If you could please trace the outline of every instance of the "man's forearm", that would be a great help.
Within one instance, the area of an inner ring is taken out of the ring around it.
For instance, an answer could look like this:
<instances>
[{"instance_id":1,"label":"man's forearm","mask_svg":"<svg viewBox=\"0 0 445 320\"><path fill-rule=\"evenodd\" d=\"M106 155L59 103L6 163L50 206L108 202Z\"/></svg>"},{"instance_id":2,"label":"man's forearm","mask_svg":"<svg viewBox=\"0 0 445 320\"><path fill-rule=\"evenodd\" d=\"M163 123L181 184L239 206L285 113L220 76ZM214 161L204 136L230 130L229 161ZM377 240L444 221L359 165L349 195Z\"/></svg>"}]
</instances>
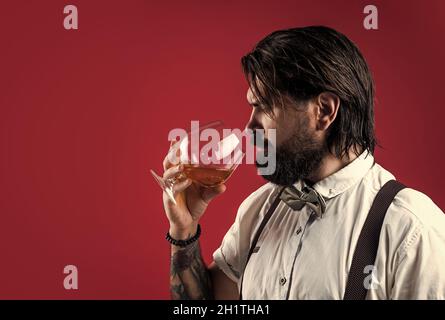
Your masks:
<instances>
[{"instance_id":1,"label":"man's forearm","mask_svg":"<svg viewBox=\"0 0 445 320\"><path fill-rule=\"evenodd\" d=\"M213 295L210 276L209 272L206 267L202 258L198 241L197 241L183 248L172 246L171 258L170 283L172 299L184 299L204 300L213 299Z\"/></svg>"}]
</instances>

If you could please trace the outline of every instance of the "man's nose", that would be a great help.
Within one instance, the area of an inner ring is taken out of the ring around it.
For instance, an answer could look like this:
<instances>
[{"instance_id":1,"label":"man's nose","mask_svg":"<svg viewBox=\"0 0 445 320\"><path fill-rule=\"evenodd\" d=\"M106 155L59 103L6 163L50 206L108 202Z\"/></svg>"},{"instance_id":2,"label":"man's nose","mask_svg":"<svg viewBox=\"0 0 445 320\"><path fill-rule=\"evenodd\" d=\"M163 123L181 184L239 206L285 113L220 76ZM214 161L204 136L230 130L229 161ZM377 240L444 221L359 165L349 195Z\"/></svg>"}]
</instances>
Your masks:
<instances>
[{"instance_id":1,"label":"man's nose","mask_svg":"<svg viewBox=\"0 0 445 320\"><path fill-rule=\"evenodd\" d=\"M259 121L258 120L258 111L257 113L254 107L250 116L249 120L246 125L246 129L254 130L256 129L260 129L261 127L261 125Z\"/></svg>"}]
</instances>

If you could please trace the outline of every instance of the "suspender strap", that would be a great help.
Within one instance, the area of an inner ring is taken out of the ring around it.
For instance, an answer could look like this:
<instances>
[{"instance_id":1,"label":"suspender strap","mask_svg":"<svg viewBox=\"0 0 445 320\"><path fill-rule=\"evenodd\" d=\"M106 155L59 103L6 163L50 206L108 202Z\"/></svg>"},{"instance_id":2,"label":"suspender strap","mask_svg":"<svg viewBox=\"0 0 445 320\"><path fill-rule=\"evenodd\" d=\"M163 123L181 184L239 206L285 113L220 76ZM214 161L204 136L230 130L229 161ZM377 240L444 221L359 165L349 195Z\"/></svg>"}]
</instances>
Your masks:
<instances>
[{"instance_id":1,"label":"suspender strap","mask_svg":"<svg viewBox=\"0 0 445 320\"><path fill-rule=\"evenodd\" d=\"M264 228L274 212L280 202L280 196L282 192L283 192L285 188L283 187L278 193L268 210L261 223L256 232L251 245L247 258L244 269L246 268L250 258L255 248L261 234ZM240 290L240 300L242 300L242 289L243 285L244 271L241 277Z\"/></svg>"},{"instance_id":2,"label":"suspender strap","mask_svg":"<svg viewBox=\"0 0 445 320\"><path fill-rule=\"evenodd\" d=\"M384 218L387 210L398 192L406 187L396 180L390 180L380 189L373 202L359 237L355 250L351 266L349 273L344 296L344 300L362 300L366 299L367 289L364 282L368 274L364 273L365 267L369 265L374 265L378 247L380 234Z\"/></svg>"}]
</instances>

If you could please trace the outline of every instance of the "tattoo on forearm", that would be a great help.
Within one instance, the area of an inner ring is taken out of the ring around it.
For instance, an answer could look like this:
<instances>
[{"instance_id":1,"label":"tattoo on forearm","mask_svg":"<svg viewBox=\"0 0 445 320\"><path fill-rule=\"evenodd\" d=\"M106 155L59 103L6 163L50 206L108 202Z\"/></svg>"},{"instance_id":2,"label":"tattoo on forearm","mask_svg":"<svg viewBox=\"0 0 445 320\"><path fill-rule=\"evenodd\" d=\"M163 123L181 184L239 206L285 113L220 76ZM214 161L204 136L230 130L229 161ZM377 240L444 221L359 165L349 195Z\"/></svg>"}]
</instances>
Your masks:
<instances>
[{"instance_id":1,"label":"tattoo on forearm","mask_svg":"<svg viewBox=\"0 0 445 320\"><path fill-rule=\"evenodd\" d=\"M203 261L200 251L199 242L195 242L185 248L181 248L172 254L171 259L170 281L171 293L173 299L206 299L213 299L210 277L209 273Z\"/></svg>"}]
</instances>

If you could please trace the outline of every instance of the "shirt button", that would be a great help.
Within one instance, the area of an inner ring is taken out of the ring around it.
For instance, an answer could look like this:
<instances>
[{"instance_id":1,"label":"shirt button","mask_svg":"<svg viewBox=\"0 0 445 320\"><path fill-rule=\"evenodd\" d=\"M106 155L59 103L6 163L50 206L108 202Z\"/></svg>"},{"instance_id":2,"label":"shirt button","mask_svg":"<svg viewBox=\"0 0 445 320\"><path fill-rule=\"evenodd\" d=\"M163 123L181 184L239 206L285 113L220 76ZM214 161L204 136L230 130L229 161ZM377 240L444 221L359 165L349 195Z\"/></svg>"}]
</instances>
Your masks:
<instances>
[{"instance_id":1,"label":"shirt button","mask_svg":"<svg viewBox=\"0 0 445 320\"><path fill-rule=\"evenodd\" d=\"M298 235L301 233L302 229L301 225L297 230L296 233Z\"/></svg>"},{"instance_id":2,"label":"shirt button","mask_svg":"<svg viewBox=\"0 0 445 320\"><path fill-rule=\"evenodd\" d=\"M286 281L287 281L285 277L281 277L283 278L280 278L280 285L283 286L285 285Z\"/></svg>"}]
</instances>

